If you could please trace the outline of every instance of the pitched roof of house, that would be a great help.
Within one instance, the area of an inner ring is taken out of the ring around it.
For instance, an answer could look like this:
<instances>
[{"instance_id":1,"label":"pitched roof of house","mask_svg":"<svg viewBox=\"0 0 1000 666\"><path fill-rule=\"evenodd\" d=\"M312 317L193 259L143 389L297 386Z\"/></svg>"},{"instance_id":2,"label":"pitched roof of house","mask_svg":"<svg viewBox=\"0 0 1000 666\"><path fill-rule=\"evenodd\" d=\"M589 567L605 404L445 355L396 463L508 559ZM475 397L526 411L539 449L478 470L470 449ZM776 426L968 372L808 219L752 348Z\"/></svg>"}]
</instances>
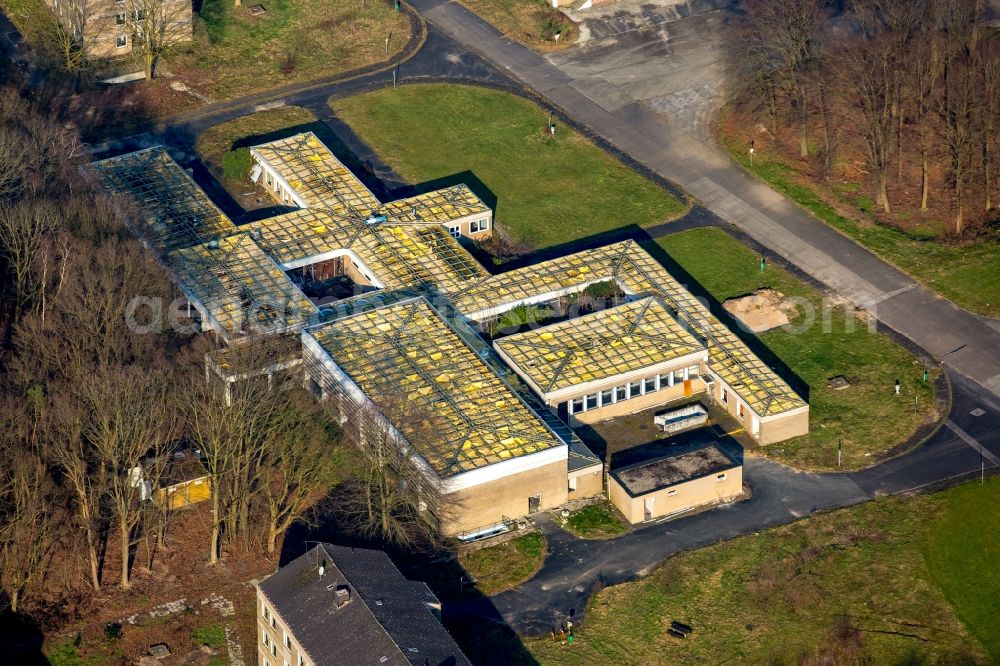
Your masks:
<instances>
[{"instance_id":1,"label":"pitched roof of house","mask_svg":"<svg viewBox=\"0 0 1000 666\"><path fill-rule=\"evenodd\" d=\"M395 666L472 666L470 662L431 611L438 601L425 584L406 580L383 551L346 547L323 543L292 561L258 584L260 590L316 666L352 664L369 664ZM336 592L337 586L349 586L349 602L338 606ZM321 562L324 566L323 576L318 575Z\"/></svg>"}]
</instances>

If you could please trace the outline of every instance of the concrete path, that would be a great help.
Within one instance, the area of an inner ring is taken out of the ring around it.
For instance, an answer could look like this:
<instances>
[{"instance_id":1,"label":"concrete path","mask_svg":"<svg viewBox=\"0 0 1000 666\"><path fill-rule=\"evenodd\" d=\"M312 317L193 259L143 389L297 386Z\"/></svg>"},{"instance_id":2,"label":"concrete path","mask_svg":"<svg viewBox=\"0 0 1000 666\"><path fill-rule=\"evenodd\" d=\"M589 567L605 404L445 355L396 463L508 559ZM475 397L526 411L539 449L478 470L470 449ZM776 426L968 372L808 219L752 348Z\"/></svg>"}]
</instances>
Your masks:
<instances>
[{"instance_id":1,"label":"concrete path","mask_svg":"<svg viewBox=\"0 0 1000 666\"><path fill-rule=\"evenodd\" d=\"M910 278L813 217L764 184L747 175L716 148L687 131L645 103L630 98L628 90L610 88L605 78L580 76L579 69L566 65L564 69L506 37L460 4L443 0L412 0L421 14L466 48L477 53L551 101L613 145L663 177L678 184L712 211L808 274L860 306L874 310L878 318L1000 397L1000 332L978 318L915 283Z\"/></svg>"}]
</instances>

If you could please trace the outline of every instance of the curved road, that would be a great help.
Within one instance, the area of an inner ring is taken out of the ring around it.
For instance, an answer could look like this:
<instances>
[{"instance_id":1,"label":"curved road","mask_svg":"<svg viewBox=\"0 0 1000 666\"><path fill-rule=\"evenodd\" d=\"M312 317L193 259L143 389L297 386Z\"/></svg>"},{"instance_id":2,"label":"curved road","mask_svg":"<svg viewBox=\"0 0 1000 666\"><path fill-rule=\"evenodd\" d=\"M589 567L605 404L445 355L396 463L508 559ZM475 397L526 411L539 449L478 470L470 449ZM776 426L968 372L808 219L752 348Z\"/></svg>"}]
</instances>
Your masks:
<instances>
[{"instance_id":1,"label":"curved road","mask_svg":"<svg viewBox=\"0 0 1000 666\"><path fill-rule=\"evenodd\" d=\"M550 554L539 574L522 586L475 605L476 611L504 620L522 634L543 633L571 616L578 622L593 586L635 578L673 553L783 524L812 513L861 502L880 494L898 493L952 483L1000 463L1000 330L939 297L747 175L709 143L704 122L705 108L717 92L711 47L719 20L716 0L692 0L681 5L667 0L652 3L626 0L585 28L591 39L582 46L545 58L507 39L459 4L442 0L410 0L430 23L426 42L416 56L398 67L399 81L463 80L507 87L520 85L538 94L601 139L661 177L680 185L701 203L682 221L648 230L655 237L686 227L728 222L803 273L862 306L876 310L878 319L943 361L953 384L954 407L946 425L919 448L865 471L848 474L809 474L758 457L745 459L745 477L754 490L750 500L666 523L648 525L613 541L586 542L566 534L551 521L541 517L540 526L549 539ZM162 142L181 163L194 168L196 177L228 212L240 213L199 163L191 146L206 127L251 113L276 98L273 92L170 118L151 133L105 146L111 152ZM326 107L327 98L391 84L391 71L342 82L321 82L279 95L279 102L310 107L343 144L335 153L372 165L371 186L381 192L406 186Z\"/></svg>"}]
</instances>

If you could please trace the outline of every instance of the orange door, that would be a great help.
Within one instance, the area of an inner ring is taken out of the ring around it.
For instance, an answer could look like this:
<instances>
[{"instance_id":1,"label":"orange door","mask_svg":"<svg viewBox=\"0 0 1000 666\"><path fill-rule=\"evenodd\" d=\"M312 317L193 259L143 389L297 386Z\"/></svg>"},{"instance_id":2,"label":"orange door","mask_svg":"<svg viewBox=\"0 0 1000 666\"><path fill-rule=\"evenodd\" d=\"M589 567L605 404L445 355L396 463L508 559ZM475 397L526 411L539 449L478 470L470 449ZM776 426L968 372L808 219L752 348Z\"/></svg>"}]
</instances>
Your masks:
<instances>
[{"instance_id":1,"label":"orange door","mask_svg":"<svg viewBox=\"0 0 1000 666\"><path fill-rule=\"evenodd\" d=\"M687 397L691 396L693 392L692 389L692 381L689 379L685 380L683 384L684 392L684 396Z\"/></svg>"}]
</instances>

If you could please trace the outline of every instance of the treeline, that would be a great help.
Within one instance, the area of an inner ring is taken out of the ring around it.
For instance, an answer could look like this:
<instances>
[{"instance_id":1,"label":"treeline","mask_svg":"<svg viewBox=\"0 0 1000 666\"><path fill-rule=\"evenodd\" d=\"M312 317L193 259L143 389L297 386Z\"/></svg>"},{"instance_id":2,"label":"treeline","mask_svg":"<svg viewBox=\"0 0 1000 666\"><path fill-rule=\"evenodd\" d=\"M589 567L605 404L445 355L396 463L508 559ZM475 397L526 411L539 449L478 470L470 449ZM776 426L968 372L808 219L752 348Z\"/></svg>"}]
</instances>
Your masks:
<instances>
[{"instance_id":1,"label":"treeline","mask_svg":"<svg viewBox=\"0 0 1000 666\"><path fill-rule=\"evenodd\" d=\"M0 483L0 611L30 609L33 600L58 606L68 570L77 590L106 586L106 562L122 587L129 587L137 567L150 569L167 538L173 514L149 497L180 446L199 451L211 483L211 518L202 535L206 563L215 563L234 547L274 550L281 533L336 482L340 432L325 412L301 387L303 381L235 383L227 392L222 381L206 382L206 355L213 347L211 338L170 330L168 308L130 308L134 298L161 298L167 304L177 295L162 267L127 230L126 222L137 212L97 191L80 169L88 159L73 130L33 108L12 90L0 90ZM268 366L267 347L249 346L229 359L253 367ZM143 323L142 329L130 325L127 311Z\"/></svg>"},{"instance_id":2,"label":"treeline","mask_svg":"<svg viewBox=\"0 0 1000 666\"><path fill-rule=\"evenodd\" d=\"M884 214L901 204L924 211L934 207L948 210L954 233L962 234L971 222L980 223L994 216L1000 107L1000 32L986 25L986 0L849 0L846 5L824 0L745 0L729 27L726 44L732 102L741 110L761 118L772 135L795 131L800 157L813 159L820 173L828 175L843 154L863 156L874 200Z\"/></svg>"}]
</instances>

